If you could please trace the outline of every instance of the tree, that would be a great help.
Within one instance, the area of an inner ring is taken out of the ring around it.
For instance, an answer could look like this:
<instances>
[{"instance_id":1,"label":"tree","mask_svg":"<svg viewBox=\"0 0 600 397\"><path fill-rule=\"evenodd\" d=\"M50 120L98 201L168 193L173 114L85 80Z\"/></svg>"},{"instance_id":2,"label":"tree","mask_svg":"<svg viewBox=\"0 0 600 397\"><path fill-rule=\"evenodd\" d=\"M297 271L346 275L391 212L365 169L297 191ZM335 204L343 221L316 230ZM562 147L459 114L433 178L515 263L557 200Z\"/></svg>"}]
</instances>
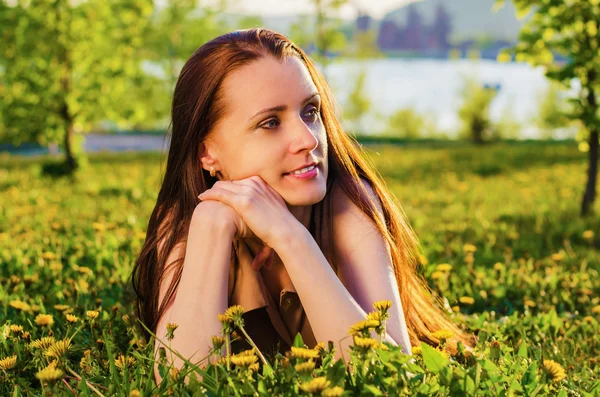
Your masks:
<instances>
[{"instance_id":1,"label":"tree","mask_svg":"<svg viewBox=\"0 0 600 397\"><path fill-rule=\"evenodd\" d=\"M64 172L74 172L85 160L82 154L82 133L88 130L94 123L105 119L134 122L145 118L144 111L130 94L144 77L138 56L153 8L152 0L120 0L104 1L42 0L18 1L13 7L0 0L1 21L9 21L3 28L2 64L6 69L2 77L4 86L0 109L3 118L5 139L18 145L27 141L36 141L42 145L60 141L65 153Z\"/></svg>"},{"instance_id":2,"label":"tree","mask_svg":"<svg viewBox=\"0 0 600 397\"><path fill-rule=\"evenodd\" d=\"M516 54L517 59L526 60L532 65L545 67L547 77L578 91L577 97L572 99L573 107L570 117L580 121L585 133L579 135L588 142L588 161L587 180L581 204L581 215L585 216L593 212L593 205L596 195L600 125L600 116L598 98L600 90L600 42L599 38L600 0L513 0L519 17L531 13L533 17L522 27L517 45L507 52ZM497 0L497 8L503 4L505 0ZM562 55L563 59L557 61L555 54Z\"/></svg>"},{"instance_id":3,"label":"tree","mask_svg":"<svg viewBox=\"0 0 600 397\"><path fill-rule=\"evenodd\" d=\"M316 10L314 29L312 29L308 23L306 17L292 25L290 37L293 41L305 49L309 43L313 43L315 52L312 56L322 67L325 75L326 68L330 62L328 56L333 52L337 52L342 50L346 47L347 41L345 36L341 29L342 23L336 15L340 8L348 2L348 0L311 0Z\"/></svg>"},{"instance_id":4,"label":"tree","mask_svg":"<svg viewBox=\"0 0 600 397\"><path fill-rule=\"evenodd\" d=\"M554 81L550 81L548 88L539 94L539 108L538 113L534 118L534 123L540 130L542 137L546 139L552 139L556 138L556 133L572 125L573 121L568 118L569 111L569 104L565 99L564 88Z\"/></svg>"},{"instance_id":5,"label":"tree","mask_svg":"<svg viewBox=\"0 0 600 397\"><path fill-rule=\"evenodd\" d=\"M153 23L153 27L147 38L147 50L146 58L160 66L168 84L168 90L172 92L184 62L188 59L197 48L208 41L228 31L229 27L221 17L227 2L222 2L218 7L198 6L199 0L168 0L165 5L157 14ZM256 18L243 19L243 24L253 24L257 22Z\"/></svg>"},{"instance_id":6,"label":"tree","mask_svg":"<svg viewBox=\"0 0 600 397\"><path fill-rule=\"evenodd\" d=\"M364 116L369 110L371 107L371 102L368 97L364 94L365 86L366 73L363 69L357 77L354 89L352 91L349 96L347 105L344 109L344 119L351 122L357 131L355 132L364 133L361 121Z\"/></svg>"},{"instance_id":7,"label":"tree","mask_svg":"<svg viewBox=\"0 0 600 397\"><path fill-rule=\"evenodd\" d=\"M490 105L497 93L496 89L482 86L479 81L473 78L466 78L463 86L462 95L463 101L459 109L459 116L463 124L461 135L466 138L471 138L476 144L481 144L494 136L494 129L489 116L489 111Z\"/></svg>"}]
</instances>

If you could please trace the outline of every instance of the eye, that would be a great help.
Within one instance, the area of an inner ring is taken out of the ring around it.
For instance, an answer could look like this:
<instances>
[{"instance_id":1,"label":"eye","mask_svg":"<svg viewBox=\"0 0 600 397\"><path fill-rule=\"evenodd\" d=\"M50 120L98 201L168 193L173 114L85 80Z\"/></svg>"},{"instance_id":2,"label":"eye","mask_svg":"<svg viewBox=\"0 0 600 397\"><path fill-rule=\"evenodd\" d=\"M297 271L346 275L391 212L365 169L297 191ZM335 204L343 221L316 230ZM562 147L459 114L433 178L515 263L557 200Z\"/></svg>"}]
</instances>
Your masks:
<instances>
[{"instance_id":1,"label":"eye","mask_svg":"<svg viewBox=\"0 0 600 397\"><path fill-rule=\"evenodd\" d=\"M306 113L307 115L311 116L312 119L313 117L313 121L317 121L315 120L319 117L320 111L315 107L313 107L310 111Z\"/></svg>"},{"instance_id":2,"label":"eye","mask_svg":"<svg viewBox=\"0 0 600 397\"><path fill-rule=\"evenodd\" d=\"M269 129L274 129L278 127L279 125L279 120L275 118L269 120L260 126L260 128ZM278 123L275 125L271 124L273 123Z\"/></svg>"}]
</instances>

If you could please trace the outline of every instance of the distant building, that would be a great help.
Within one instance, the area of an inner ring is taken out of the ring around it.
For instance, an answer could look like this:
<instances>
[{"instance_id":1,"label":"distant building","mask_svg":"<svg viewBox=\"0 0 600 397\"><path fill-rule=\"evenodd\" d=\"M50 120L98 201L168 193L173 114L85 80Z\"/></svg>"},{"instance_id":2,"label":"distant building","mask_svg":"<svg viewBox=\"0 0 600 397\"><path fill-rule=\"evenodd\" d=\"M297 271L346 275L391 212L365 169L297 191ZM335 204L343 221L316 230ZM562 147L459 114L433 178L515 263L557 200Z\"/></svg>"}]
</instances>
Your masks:
<instances>
[{"instance_id":1,"label":"distant building","mask_svg":"<svg viewBox=\"0 0 600 397\"><path fill-rule=\"evenodd\" d=\"M406 24L403 26L392 20L384 20L381 24L378 39L378 43L382 50L407 50L418 51L435 49L444 51L450 48L449 39L451 32L451 19L441 2L438 6L435 19L430 26L425 25L423 17L414 4L407 5Z\"/></svg>"},{"instance_id":2,"label":"distant building","mask_svg":"<svg viewBox=\"0 0 600 397\"><path fill-rule=\"evenodd\" d=\"M372 23L373 22L371 17L367 14L362 12L363 11L359 11L359 14L356 20L356 27L357 31L366 31L370 30Z\"/></svg>"}]
</instances>

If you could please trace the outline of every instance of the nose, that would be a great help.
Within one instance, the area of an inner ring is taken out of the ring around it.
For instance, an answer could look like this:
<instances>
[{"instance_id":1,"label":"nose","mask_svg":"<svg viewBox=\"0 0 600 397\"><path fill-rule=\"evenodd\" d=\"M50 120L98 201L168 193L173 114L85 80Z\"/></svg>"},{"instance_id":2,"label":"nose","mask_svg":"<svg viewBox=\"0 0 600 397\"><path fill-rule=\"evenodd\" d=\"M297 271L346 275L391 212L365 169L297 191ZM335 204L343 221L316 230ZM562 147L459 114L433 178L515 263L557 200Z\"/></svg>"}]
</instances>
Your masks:
<instances>
[{"instance_id":1,"label":"nose","mask_svg":"<svg viewBox=\"0 0 600 397\"><path fill-rule=\"evenodd\" d=\"M319 141L313 132L301 118L299 118L299 121L292 126L293 131L292 132L293 139L290 145L290 152L295 153L305 150L311 151L315 149L318 145Z\"/></svg>"}]
</instances>

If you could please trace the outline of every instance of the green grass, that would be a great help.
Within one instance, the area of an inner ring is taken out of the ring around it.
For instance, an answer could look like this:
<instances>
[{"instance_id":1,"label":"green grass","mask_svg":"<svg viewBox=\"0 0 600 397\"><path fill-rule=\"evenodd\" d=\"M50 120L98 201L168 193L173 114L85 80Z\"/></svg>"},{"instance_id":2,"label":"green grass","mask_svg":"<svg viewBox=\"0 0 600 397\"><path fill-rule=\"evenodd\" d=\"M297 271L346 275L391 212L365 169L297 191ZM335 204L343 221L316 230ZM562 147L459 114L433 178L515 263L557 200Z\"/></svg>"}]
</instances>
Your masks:
<instances>
[{"instance_id":1,"label":"green grass","mask_svg":"<svg viewBox=\"0 0 600 397\"><path fill-rule=\"evenodd\" d=\"M600 217L579 218L579 207L585 181L586 159L572 144L509 143L485 146L453 145L366 146L370 157L401 204L419 238L426 263L420 270L436 293L444 298L453 319L478 335L478 344L472 361L454 357L450 363L425 348L409 371L418 375L407 379L401 358L390 362L360 375L318 368L314 371L347 390L345 395L386 393L400 396L403 388L386 385L385 379L404 379L412 394L429 395L497 395L597 395L600 391L598 363L600 340ZM124 287L144 238L146 224L160 185L162 157L157 153L96 154L90 158L90 168L77 180L40 178L42 158L0 157L0 325L0 359L17 355L15 368L0 370L0 395L72 394L70 387L86 396L94 394L92 387L104 395L126 395L135 388L145 395L166 393L168 387L184 392L180 380L154 390L149 350L123 315L131 312L132 292ZM41 385L35 375L50 362L42 349L32 347L31 342L52 332L56 340L74 336L68 352L58 360L65 377L55 385ZM254 390L261 394L301 395L297 383L307 381L275 365L276 379L254 373L239 390ZM554 360L565 368L567 379L551 383L542 369L543 360ZM136 359L132 367L122 372L114 363L120 353ZM52 314L54 322L50 328L35 324L37 314ZM500 341L500 355L490 351L491 340ZM93 321L86 317L86 310L97 310L100 316ZM66 321L65 311L80 318L75 324ZM9 324L22 325L23 331L9 331ZM451 270L438 271L438 264L451 264ZM392 371L390 366L398 372L385 378L382 371ZM462 303L460 297L474 298L472 304ZM239 372L236 382L246 378Z\"/></svg>"}]
</instances>

